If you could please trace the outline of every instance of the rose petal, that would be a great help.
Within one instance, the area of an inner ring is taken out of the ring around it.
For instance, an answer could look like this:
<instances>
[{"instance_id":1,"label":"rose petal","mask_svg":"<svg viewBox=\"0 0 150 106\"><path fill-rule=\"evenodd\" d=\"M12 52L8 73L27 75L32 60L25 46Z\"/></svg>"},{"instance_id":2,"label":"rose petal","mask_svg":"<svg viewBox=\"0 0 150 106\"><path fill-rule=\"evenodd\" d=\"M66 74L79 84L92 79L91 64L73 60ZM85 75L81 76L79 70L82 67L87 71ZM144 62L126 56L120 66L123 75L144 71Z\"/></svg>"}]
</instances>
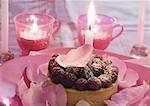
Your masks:
<instances>
[{"instance_id":1,"label":"rose petal","mask_svg":"<svg viewBox=\"0 0 150 106\"><path fill-rule=\"evenodd\" d=\"M128 88L126 88L122 90L118 93L114 94L111 98L111 101L113 102L108 101L110 102L106 102L106 103L108 106L112 106L111 103L115 103L119 105L117 106L129 106L134 104L138 102L142 99L149 89L149 85L145 82L142 83L144 84L136 87Z\"/></svg>"},{"instance_id":2,"label":"rose petal","mask_svg":"<svg viewBox=\"0 0 150 106\"><path fill-rule=\"evenodd\" d=\"M19 81L17 88L18 86L17 91L17 93L20 98L22 98L24 94L28 91L28 88L23 78Z\"/></svg>"},{"instance_id":3,"label":"rose petal","mask_svg":"<svg viewBox=\"0 0 150 106\"><path fill-rule=\"evenodd\" d=\"M113 101L109 100L108 100L103 101L109 106L120 106L117 104ZM126 106L124 105L123 105L121 106Z\"/></svg>"},{"instance_id":4,"label":"rose petal","mask_svg":"<svg viewBox=\"0 0 150 106\"><path fill-rule=\"evenodd\" d=\"M42 64L38 67L37 72L38 74L42 74L46 76L47 76L48 64L49 63L46 63Z\"/></svg>"},{"instance_id":5,"label":"rose petal","mask_svg":"<svg viewBox=\"0 0 150 106\"><path fill-rule=\"evenodd\" d=\"M150 96L147 96L145 97L140 101L139 106L150 106Z\"/></svg>"},{"instance_id":6,"label":"rose petal","mask_svg":"<svg viewBox=\"0 0 150 106\"><path fill-rule=\"evenodd\" d=\"M122 81L118 81L119 83L119 87L121 88L125 88L130 87L136 85L137 81L139 78L139 76L137 72L131 69L129 69L126 71L126 75L125 75L123 80Z\"/></svg>"},{"instance_id":7,"label":"rose petal","mask_svg":"<svg viewBox=\"0 0 150 106\"><path fill-rule=\"evenodd\" d=\"M57 106L66 106L67 102L67 95L63 86L59 84L59 85L56 86L56 94L57 102Z\"/></svg>"},{"instance_id":8,"label":"rose petal","mask_svg":"<svg viewBox=\"0 0 150 106\"><path fill-rule=\"evenodd\" d=\"M80 47L79 48L70 50L66 55L59 55L56 59L57 63L62 66L65 67L72 66L83 67L87 64L90 59L90 58L92 55L92 50L93 50L92 46L88 45L84 45Z\"/></svg>"},{"instance_id":9,"label":"rose petal","mask_svg":"<svg viewBox=\"0 0 150 106\"><path fill-rule=\"evenodd\" d=\"M53 86L48 86L43 88L45 100L46 100L46 104L52 106L57 106L56 101L56 97L55 88L57 87Z\"/></svg>"},{"instance_id":10,"label":"rose petal","mask_svg":"<svg viewBox=\"0 0 150 106\"><path fill-rule=\"evenodd\" d=\"M43 75L41 71L41 69L40 71L37 64L32 64L31 62L28 66L26 72L27 70L27 75L29 80L36 83L40 83L45 81L46 79L47 81L47 76Z\"/></svg>"},{"instance_id":11,"label":"rose petal","mask_svg":"<svg viewBox=\"0 0 150 106\"><path fill-rule=\"evenodd\" d=\"M44 97L43 92L40 85L31 83L31 87L29 88L27 92L24 93L21 99L22 101L23 106L45 106L46 105L46 101Z\"/></svg>"},{"instance_id":12,"label":"rose petal","mask_svg":"<svg viewBox=\"0 0 150 106\"><path fill-rule=\"evenodd\" d=\"M84 100L80 100L75 106L91 106L88 102Z\"/></svg>"}]
</instances>

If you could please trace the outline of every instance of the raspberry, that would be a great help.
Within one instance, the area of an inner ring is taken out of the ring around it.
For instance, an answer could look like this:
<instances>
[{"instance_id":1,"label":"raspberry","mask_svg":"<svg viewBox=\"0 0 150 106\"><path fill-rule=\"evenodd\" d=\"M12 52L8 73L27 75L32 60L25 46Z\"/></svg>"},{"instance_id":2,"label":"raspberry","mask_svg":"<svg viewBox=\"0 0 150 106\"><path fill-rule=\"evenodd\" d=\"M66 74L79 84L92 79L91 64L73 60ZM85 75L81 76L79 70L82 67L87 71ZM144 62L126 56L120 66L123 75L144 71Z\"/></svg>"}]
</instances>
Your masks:
<instances>
[{"instance_id":1,"label":"raspberry","mask_svg":"<svg viewBox=\"0 0 150 106\"><path fill-rule=\"evenodd\" d=\"M99 79L96 77L92 77L88 79L88 89L93 90L97 90L101 88L101 83L100 79Z\"/></svg>"},{"instance_id":2,"label":"raspberry","mask_svg":"<svg viewBox=\"0 0 150 106\"><path fill-rule=\"evenodd\" d=\"M86 90L87 88L87 80L83 78L79 78L75 83L75 88L78 90L83 91L81 90Z\"/></svg>"},{"instance_id":3,"label":"raspberry","mask_svg":"<svg viewBox=\"0 0 150 106\"><path fill-rule=\"evenodd\" d=\"M73 86L77 79L76 75L73 74L68 72L65 72L60 79L61 84L65 87L70 88Z\"/></svg>"},{"instance_id":4,"label":"raspberry","mask_svg":"<svg viewBox=\"0 0 150 106\"><path fill-rule=\"evenodd\" d=\"M80 69L77 73L77 77L78 79L81 78L87 79L93 76L93 74L89 67L88 66L84 66L86 67L80 68Z\"/></svg>"},{"instance_id":5,"label":"raspberry","mask_svg":"<svg viewBox=\"0 0 150 106\"><path fill-rule=\"evenodd\" d=\"M101 81L103 89L104 88L106 88L112 85L112 79L109 75L105 74L103 74L98 77Z\"/></svg>"},{"instance_id":6,"label":"raspberry","mask_svg":"<svg viewBox=\"0 0 150 106\"><path fill-rule=\"evenodd\" d=\"M61 78L64 74L65 73L64 70L59 67L54 67L53 70L53 74L52 72L49 76L53 82L57 84L58 83L60 83L60 80Z\"/></svg>"}]
</instances>

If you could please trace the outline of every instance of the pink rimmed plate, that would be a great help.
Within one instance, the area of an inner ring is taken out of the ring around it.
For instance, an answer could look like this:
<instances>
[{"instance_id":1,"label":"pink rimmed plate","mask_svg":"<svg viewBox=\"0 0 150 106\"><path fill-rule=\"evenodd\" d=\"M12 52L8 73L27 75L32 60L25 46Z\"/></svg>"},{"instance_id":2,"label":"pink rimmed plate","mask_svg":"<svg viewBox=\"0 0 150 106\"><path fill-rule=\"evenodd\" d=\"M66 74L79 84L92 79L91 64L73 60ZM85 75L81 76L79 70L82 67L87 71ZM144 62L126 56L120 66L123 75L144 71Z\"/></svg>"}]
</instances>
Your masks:
<instances>
[{"instance_id":1,"label":"pink rimmed plate","mask_svg":"<svg viewBox=\"0 0 150 106\"><path fill-rule=\"evenodd\" d=\"M0 73L4 73L2 74L4 75L0 74L0 79L5 79L11 82L15 83L19 81L21 77L21 75L22 74L18 74L23 72L25 67L28 63L29 62L33 63L34 65L34 63L38 65L45 63L47 63L52 55L56 53L59 54L65 54L72 48L57 48L53 49L50 49L46 51L41 52L41 55L27 56L22 57L18 58L15 59L8 62L7 62L1 66L0 67ZM135 64L131 63L127 63L126 61L127 66L132 69L133 69L138 72L138 73L140 77L139 81L140 83L144 80L150 84L150 68L148 68ZM112 56L118 57L119 58L123 60L131 59L130 58L130 57L125 56L109 52L107 52L99 50L94 50L95 55L96 54L101 54L99 55L106 54ZM13 77L17 75L20 75L19 77ZM7 69L7 73L9 70L9 74L4 72L6 72ZM6 79L7 78L9 79Z\"/></svg>"}]
</instances>

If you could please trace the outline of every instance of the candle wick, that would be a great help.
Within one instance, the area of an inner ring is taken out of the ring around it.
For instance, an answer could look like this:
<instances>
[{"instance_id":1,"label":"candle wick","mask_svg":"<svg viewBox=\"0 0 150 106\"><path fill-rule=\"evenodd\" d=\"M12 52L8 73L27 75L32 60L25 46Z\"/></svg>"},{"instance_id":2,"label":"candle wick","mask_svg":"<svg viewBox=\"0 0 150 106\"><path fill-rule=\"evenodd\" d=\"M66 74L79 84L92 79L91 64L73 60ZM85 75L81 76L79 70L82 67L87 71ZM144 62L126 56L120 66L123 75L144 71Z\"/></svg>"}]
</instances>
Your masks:
<instances>
[{"instance_id":1,"label":"candle wick","mask_svg":"<svg viewBox=\"0 0 150 106\"><path fill-rule=\"evenodd\" d=\"M90 24L88 29L91 30L92 29L91 26Z\"/></svg>"}]
</instances>

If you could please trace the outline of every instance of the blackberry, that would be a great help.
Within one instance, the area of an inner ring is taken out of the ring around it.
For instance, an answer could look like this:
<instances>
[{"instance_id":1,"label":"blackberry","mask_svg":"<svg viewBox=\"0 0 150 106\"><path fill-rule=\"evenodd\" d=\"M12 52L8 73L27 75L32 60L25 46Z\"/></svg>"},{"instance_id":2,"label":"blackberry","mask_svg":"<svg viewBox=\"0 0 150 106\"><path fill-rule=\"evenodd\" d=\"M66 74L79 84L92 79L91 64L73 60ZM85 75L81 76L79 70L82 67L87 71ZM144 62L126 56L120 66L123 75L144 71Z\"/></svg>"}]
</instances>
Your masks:
<instances>
[{"instance_id":1,"label":"blackberry","mask_svg":"<svg viewBox=\"0 0 150 106\"><path fill-rule=\"evenodd\" d=\"M113 84L114 83L115 83L117 79L118 75L118 68L115 66L114 66L110 68L105 71L104 73L111 76Z\"/></svg>"},{"instance_id":2,"label":"blackberry","mask_svg":"<svg viewBox=\"0 0 150 106\"><path fill-rule=\"evenodd\" d=\"M87 83L88 81L87 80L83 78L79 78L75 83L74 87L78 90L83 91L81 90L86 90L87 88Z\"/></svg>"},{"instance_id":3,"label":"blackberry","mask_svg":"<svg viewBox=\"0 0 150 106\"><path fill-rule=\"evenodd\" d=\"M94 76L98 77L99 76L102 74L104 74L104 70L103 70L101 65L97 63L93 63L90 68L91 68L92 72L93 72Z\"/></svg>"},{"instance_id":4,"label":"blackberry","mask_svg":"<svg viewBox=\"0 0 150 106\"><path fill-rule=\"evenodd\" d=\"M76 73L78 74L76 74L78 79L81 78L87 79L93 76L93 74L89 67L87 66L80 68L80 70Z\"/></svg>"},{"instance_id":5,"label":"blackberry","mask_svg":"<svg viewBox=\"0 0 150 106\"><path fill-rule=\"evenodd\" d=\"M109 75L105 74L103 74L98 77L101 81L103 89L104 88L106 88L112 85L112 79Z\"/></svg>"},{"instance_id":6,"label":"blackberry","mask_svg":"<svg viewBox=\"0 0 150 106\"><path fill-rule=\"evenodd\" d=\"M61 84L65 87L70 88L73 86L77 79L76 75L68 72L66 72L61 76L60 80Z\"/></svg>"},{"instance_id":7,"label":"blackberry","mask_svg":"<svg viewBox=\"0 0 150 106\"><path fill-rule=\"evenodd\" d=\"M64 70L59 67L54 67L53 69L53 73L49 74L50 79L51 77L52 82L57 83L55 84L60 83L60 80L61 78L64 74L65 73Z\"/></svg>"},{"instance_id":8,"label":"blackberry","mask_svg":"<svg viewBox=\"0 0 150 106\"><path fill-rule=\"evenodd\" d=\"M97 90L101 88L101 83L100 79L99 79L96 77L92 77L88 79L88 89L91 90Z\"/></svg>"},{"instance_id":9,"label":"blackberry","mask_svg":"<svg viewBox=\"0 0 150 106\"><path fill-rule=\"evenodd\" d=\"M77 75L77 74L80 69L79 67L68 67L64 70L67 72L72 73L76 75Z\"/></svg>"},{"instance_id":10,"label":"blackberry","mask_svg":"<svg viewBox=\"0 0 150 106\"><path fill-rule=\"evenodd\" d=\"M118 75L117 71L113 70L109 71L111 70L106 70L104 73L111 76L113 84L114 83L115 83L117 79Z\"/></svg>"}]
</instances>

